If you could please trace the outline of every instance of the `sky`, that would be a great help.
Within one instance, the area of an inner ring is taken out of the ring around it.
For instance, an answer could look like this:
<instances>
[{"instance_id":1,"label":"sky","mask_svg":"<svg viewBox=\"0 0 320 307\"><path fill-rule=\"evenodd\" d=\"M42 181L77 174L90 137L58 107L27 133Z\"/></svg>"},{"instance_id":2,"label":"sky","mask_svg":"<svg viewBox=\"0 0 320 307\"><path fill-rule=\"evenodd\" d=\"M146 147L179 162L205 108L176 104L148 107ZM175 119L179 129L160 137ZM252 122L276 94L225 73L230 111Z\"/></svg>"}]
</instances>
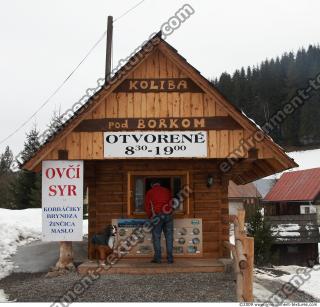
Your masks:
<instances>
[{"instance_id":1,"label":"sky","mask_svg":"<svg viewBox=\"0 0 320 307\"><path fill-rule=\"evenodd\" d=\"M113 63L114 67L119 60L126 57L153 33L159 31L161 25L165 22L181 7L188 2L196 12L166 39L196 68L205 76L209 78L219 77L222 72L231 72L243 66L256 65L267 58L275 57L285 52L296 51L300 48L319 43L320 23L319 15L320 1L316 0L299 1L293 0L219 0L167 0L157 1L145 0L137 7L124 16L115 21L113 36ZM52 94L79 63L106 30L107 16L112 15L116 19L141 0L110 1L106 0L58 0L54 1L42 0L0 0L0 142L28 119ZM94 86L98 78L103 77L105 64L105 39L103 39L85 61L68 80L53 98L20 130L0 145L0 154L8 144L16 156L23 147L26 132L35 125L43 131L51 118L54 110L63 112L84 95L86 89Z\"/></svg>"}]
</instances>

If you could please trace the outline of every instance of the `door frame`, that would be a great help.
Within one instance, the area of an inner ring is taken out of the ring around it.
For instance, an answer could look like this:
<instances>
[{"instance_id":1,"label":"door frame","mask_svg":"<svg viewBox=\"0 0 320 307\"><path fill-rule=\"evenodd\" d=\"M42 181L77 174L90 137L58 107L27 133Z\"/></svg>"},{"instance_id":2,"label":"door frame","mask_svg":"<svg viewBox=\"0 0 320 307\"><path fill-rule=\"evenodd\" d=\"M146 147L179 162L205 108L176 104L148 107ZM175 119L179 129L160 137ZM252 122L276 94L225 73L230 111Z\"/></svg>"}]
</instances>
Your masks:
<instances>
[{"instance_id":1,"label":"door frame","mask_svg":"<svg viewBox=\"0 0 320 307\"><path fill-rule=\"evenodd\" d=\"M187 185L190 189L190 176L189 171L180 171L182 170L177 171L169 170L171 171L164 170L166 171L158 170L160 171L153 170L151 171L128 171L127 176L127 216L131 218L147 218L147 215L144 213L134 213L134 199L133 182L134 184L133 176L139 176L144 177L142 176L159 177L164 177L183 176L184 179L182 183L182 187ZM184 208L183 212L176 212L175 217L185 218L190 216L190 201L191 193L184 201Z\"/></svg>"}]
</instances>

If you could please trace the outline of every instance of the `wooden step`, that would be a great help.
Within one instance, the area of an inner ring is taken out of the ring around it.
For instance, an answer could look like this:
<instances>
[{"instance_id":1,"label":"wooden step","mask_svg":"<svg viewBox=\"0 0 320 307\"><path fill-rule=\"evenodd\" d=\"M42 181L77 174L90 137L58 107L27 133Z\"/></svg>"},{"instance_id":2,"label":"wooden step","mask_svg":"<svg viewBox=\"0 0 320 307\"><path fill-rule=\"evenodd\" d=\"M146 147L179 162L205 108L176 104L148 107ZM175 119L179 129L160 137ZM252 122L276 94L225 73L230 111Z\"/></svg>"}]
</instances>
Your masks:
<instances>
[{"instance_id":1,"label":"wooden step","mask_svg":"<svg viewBox=\"0 0 320 307\"><path fill-rule=\"evenodd\" d=\"M175 260L174 264L168 264L165 262L158 264L150 263L151 259L121 259L115 264L105 269L99 269L98 265L96 261L87 261L78 266L78 272L81 274L86 274L90 271L94 271L99 270L96 272L103 275L106 274L139 274L143 275L148 274L179 273L196 272L201 272L205 273L212 272L225 272L225 264L217 259L182 259L180 258Z\"/></svg>"}]
</instances>

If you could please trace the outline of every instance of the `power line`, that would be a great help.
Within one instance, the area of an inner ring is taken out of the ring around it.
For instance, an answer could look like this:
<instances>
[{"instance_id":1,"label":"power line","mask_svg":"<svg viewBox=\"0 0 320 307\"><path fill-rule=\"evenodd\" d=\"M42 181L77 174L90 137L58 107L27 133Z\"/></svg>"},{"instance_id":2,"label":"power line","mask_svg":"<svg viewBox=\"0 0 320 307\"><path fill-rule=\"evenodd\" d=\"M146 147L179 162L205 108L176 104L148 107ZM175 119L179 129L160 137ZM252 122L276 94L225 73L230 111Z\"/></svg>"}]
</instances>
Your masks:
<instances>
[{"instance_id":1,"label":"power line","mask_svg":"<svg viewBox=\"0 0 320 307\"><path fill-rule=\"evenodd\" d=\"M105 31L98 40L87 53L84 57L79 63L72 71L56 89L44 102L30 117L11 133L5 138L1 140L0 145L2 144L15 134L20 130L42 110L58 92L66 83L70 78L76 71L80 66L88 57L91 53L102 40L106 35L107 31Z\"/></svg>"},{"instance_id":2,"label":"power line","mask_svg":"<svg viewBox=\"0 0 320 307\"><path fill-rule=\"evenodd\" d=\"M135 5L129 9L121 15L114 20L114 22L115 22L123 17L133 10L144 2L146 0L142 0Z\"/></svg>"},{"instance_id":3,"label":"power line","mask_svg":"<svg viewBox=\"0 0 320 307\"><path fill-rule=\"evenodd\" d=\"M53 92L42 104L32 115L12 132L6 137L0 141L0 146L24 127L43 109L60 90L77 70L104 38L107 34L107 30L105 30L98 40L96 42L90 49L82 59L71 72L63 81ZM143 3L146 0L142 0L126 11L114 20L115 23L117 21L129 13Z\"/></svg>"}]
</instances>

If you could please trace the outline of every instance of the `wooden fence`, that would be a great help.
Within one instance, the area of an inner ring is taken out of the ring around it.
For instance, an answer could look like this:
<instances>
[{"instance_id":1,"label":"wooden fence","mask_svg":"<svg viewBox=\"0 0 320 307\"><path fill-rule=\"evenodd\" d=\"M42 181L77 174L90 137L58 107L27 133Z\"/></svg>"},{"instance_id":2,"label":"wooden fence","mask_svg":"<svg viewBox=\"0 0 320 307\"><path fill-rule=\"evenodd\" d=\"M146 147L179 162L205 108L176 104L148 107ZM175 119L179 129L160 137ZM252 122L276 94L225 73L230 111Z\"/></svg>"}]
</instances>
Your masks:
<instances>
[{"instance_id":1,"label":"wooden fence","mask_svg":"<svg viewBox=\"0 0 320 307\"><path fill-rule=\"evenodd\" d=\"M224 241L224 246L230 250L232 254L234 261L234 269L236 277L236 290L237 300L240 302L253 302L253 278L254 256L254 238L250 237L247 237L245 230L244 230L245 212L243 209L239 209L237 216L231 215L229 222L234 225L234 234L235 240L234 245L228 241Z\"/></svg>"}]
</instances>

